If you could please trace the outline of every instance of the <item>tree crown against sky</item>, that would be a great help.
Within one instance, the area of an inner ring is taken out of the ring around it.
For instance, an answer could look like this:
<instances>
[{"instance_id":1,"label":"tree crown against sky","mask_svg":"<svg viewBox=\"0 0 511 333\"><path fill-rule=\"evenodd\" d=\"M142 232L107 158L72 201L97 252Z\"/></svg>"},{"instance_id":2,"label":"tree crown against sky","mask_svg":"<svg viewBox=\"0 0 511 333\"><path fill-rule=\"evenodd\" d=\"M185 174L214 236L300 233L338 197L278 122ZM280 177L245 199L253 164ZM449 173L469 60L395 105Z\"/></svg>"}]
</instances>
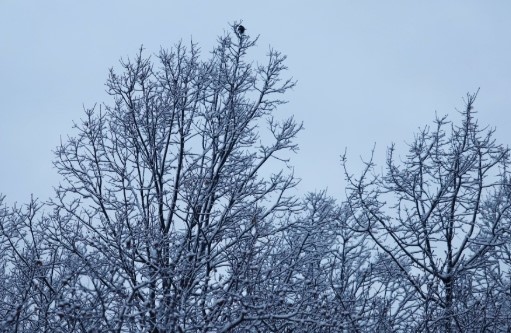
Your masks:
<instances>
[{"instance_id":1,"label":"tree crown against sky","mask_svg":"<svg viewBox=\"0 0 511 333\"><path fill-rule=\"evenodd\" d=\"M475 116L474 104L477 94L467 94L465 107L460 113L462 120L460 125L448 122L445 117L437 119L432 127L426 127L417 133L408 147L408 153L403 157L396 157L394 144L388 150L385 173L375 173L375 165L369 160L360 176L356 177L345 171L349 182L347 202L354 217L356 228L370 237L378 249L392 260L403 277L403 282L414 288L420 302L425 304L422 330L442 329L446 332L467 330L474 327L474 315L489 304L479 293L495 288L501 281L488 281L488 274L497 274L503 269L508 270L509 266L495 256L498 248L509 242L511 195L509 167L509 148L494 141L494 130L480 127ZM428 318L437 317L439 327L435 328ZM343 160L346 170L346 156Z\"/></svg>"},{"instance_id":2,"label":"tree crown against sky","mask_svg":"<svg viewBox=\"0 0 511 333\"><path fill-rule=\"evenodd\" d=\"M493 131L480 128L474 114L475 95L468 94L460 125L452 124L441 118L415 135L405 156L396 159L394 145L389 149L385 172L379 174L370 160L358 177L346 171L348 197L339 203L322 191L301 196L294 191L297 183L288 157L298 149L295 139L303 126L292 118L283 119L275 113L295 81L286 77L286 57L271 48L262 64L246 60L257 42L234 22L208 55L201 54L196 43L181 43L148 57L142 49L132 58L121 60L119 69L111 69L106 85L113 102L83 110L85 117L75 125L76 132L56 148L54 165L63 179L45 208L35 199L26 206L0 209L1 284L0 289L0 328L12 331L92 332L97 331L130 332L369 332L416 331L423 332L502 331L510 328L509 213L511 202L508 168L508 149L493 140Z\"/></svg>"}]
</instances>

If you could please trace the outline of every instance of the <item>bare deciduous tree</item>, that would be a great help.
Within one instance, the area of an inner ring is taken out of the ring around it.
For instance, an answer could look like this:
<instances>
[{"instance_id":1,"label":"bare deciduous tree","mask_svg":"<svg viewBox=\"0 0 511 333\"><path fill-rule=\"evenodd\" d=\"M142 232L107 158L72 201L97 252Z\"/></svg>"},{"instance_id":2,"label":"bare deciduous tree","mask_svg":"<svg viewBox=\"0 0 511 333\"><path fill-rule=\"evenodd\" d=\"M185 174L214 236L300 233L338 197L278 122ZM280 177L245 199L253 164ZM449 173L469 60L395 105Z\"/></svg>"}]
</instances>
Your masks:
<instances>
[{"instance_id":1,"label":"bare deciduous tree","mask_svg":"<svg viewBox=\"0 0 511 333\"><path fill-rule=\"evenodd\" d=\"M41 218L40 212L43 205L33 198L26 206L9 208L4 207L0 208L0 253L1 263L0 278L2 282L0 286L0 325L1 331L18 332L34 332L53 331L59 326L61 310L58 303L59 296L64 295L69 291L66 287L66 281L69 277L65 255L59 247L54 245L49 242L46 234L47 220ZM4 197L0 197L0 205L2 204Z\"/></svg>"},{"instance_id":2,"label":"bare deciduous tree","mask_svg":"<svg viewBox=\"0 0 511 333\"><path fill-rule=\"evenodd\" d=\"M359 179L346 173L349 183L349 195L348 202L359 229L369 235L380 250L393 260L402 283L412 286L414 301L419 309L415 316L422 319L416 330L449 332L477 329L472 322L467 326L462 319L467 317L480 318L482 308L494 306L489 295L493 282L484 281L485 273L499 263L492 253L506 242L509 228L509 209L511 205L509 186L509 149L495 143L492 130L480 129L474 115L473 104L477 94L469 95L466 100L466 107L461 113L463 119L460 126L449 125L444 118L437 119L435 129L427 127L415 136L404 159L396 161L393 145L388 152L386 173L380 176L374 173L374 164L369 161ZM497 322L491 313L487 320Z\"/></svg>"},{"instance_id":3,"label":"bare deciduous tree","mask_svg":"<svg viewBox=\"0 0 511 333\"><path fill-rule=\"evenodd\" d=\"M459 127L442 118L416 135L403 159L398 159L394 145L389 148L385 173L377 174L371 158L358 178L348 173L346 155L343 162L348 182L347 201L339 204L324 191L306 194L302 201L296 194L297 181L287 160L298 148L294 141L302 126L292 118L280 120L274 115L285 93L296 84L285 77L285 56L270 48L264 65L246 60L256 42L235 22L205 60L196 45L179 43L148 58L142 48L133 59L121 60L119 70L110 69L106 86L113 102L85 110L85 118L75 126L75 135L60 142L54 164L63 179L52 199L44 205L33 199L25 206L4 207L0 198L0 332L295 332L509 332L511 328L511 187L508 149L494 142L493 131L478 126L473 108L476 95L468 95Z\"/></svg>"},{"instance_id":4,"label":"bare deciduous tree","mask_svg":"<svg viewBox=\"0 0 511 333\"><path fill-rule=\"evenodd\" d=\"M181 42L171 50L161 50L154 60L139 52L135 58L121 61L122 72L111 70L107 83L108 92L114 97L114 104L86 110L86 118L76 126L78 135L70 138L57 149L55 166L65 180L53 201L54 242L74 255L84 270L75 282L85 298L97 305L83 316L83 320L101 330L129 332L228 332L247 320L256 320L251 309L261 306L251 291L263 277L253 271L264 253L270 251L281 226L279 217L293 210L297 201L287 194L297 183L292 173L280 171L273 173L267 166L276 162L286 163L287 153L297 149L293 140L302 127L291 118L279 122L273 115L276 107L285 102L279 97L294 85L293 81L283 78L285 56L270 49L266 65L257 65L244 59L256 42L246 34L222 35L209 60L201 60L198 47L193 43L186 48Z\"/></svg>"}]
</instances>

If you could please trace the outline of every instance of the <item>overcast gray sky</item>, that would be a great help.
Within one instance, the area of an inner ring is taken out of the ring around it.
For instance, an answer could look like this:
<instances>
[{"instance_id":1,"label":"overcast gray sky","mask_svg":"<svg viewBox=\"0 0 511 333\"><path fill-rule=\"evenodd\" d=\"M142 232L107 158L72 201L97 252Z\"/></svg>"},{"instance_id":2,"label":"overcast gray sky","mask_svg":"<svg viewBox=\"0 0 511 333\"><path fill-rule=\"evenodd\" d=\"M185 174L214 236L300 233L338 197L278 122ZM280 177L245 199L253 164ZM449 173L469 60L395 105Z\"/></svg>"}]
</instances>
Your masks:
<instances>
[{"instance_id":1,"label":"overcast gray sky","mask_svg":"<svg viewBox=\"0 0 511 333\"><path fill-rule=\"evenodd\" d=\"M291 101L281 109L283 115L293 114L306 125L299 139L301 150L293 159L296 175L303 179L300 190L307 191L328 187L332 195L341 196L344 192L339 156L347 148L354 166L360 155L367 156L376 142L377 156L383 156L387 145L395 141L400 147L412 138L414 131L434 120L435 112L458 120L455 109L463 107L462 96L482 87L476 105L481 123L497 127L497 139L502 143L511 143L510 123L511 99L511 2L507 1L185 1L42 1L0 0L0 193L7 195L7 202L26 202L32 194L45 200L60 180L52 166L52 151L63 137L72 132L72 123L83 117L82 106L90 107L96 102L111 102L104 86L108 68L117 66L120 57L133 56L142 43L149 54L180 41L193 38L202 48L205 55L231 22L242 19L251 36L260 35L258 52L263 55L270 45L288 56L289 74L298 80L298 86L286 97Z\"/></svg>"}]
</instances>

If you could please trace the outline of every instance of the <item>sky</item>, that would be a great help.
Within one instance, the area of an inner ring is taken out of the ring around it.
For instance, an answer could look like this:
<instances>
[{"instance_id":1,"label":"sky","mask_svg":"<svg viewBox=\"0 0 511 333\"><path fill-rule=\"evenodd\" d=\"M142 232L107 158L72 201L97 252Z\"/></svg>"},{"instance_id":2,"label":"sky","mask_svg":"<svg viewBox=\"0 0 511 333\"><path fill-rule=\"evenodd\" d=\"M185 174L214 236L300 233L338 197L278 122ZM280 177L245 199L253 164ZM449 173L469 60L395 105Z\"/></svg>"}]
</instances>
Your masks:
<instances>
[{"instance_id":1,"label":"sky","mask_svg":"<svg viewBox=\"0 0 511 333\"><path fill-rule=\"evenodd\" d=\"M39 1L0 0L0 193L6 195L6 204L27 202L32 195L44 201L51 196L60 179L52 165L54 148L72 132L72 125L83 117L83 109L98 103L111 103L104 86L110 66L116 68L121 57L133 56L142 44L149 55L163 47L169 48L180 40L198 42L205 57L232 22L241 20L252 38L259 35L258 47L251 56L261 61L270 46L287 55L288 74L298 81L298 85L285 97L290 101L276 112L284 116L294 115L306 127L297 140L301 149L291 160L296 176L302 179L299 190L303 193L326 188L331 195L343 200L345 184L339 157L346 149L354 174L360 169L361 157L367 158L375 145L376 162L383 162L387 146L394 142L402 149L417 130L432 122L436 114L459 120L456 108L463 109L463 96L480 88L476 107L480 124L496 127L496 140L505 145L511 144L511 38L511 2L507 1L328 1L119 1Z\"/></svg>"}]
</instances>

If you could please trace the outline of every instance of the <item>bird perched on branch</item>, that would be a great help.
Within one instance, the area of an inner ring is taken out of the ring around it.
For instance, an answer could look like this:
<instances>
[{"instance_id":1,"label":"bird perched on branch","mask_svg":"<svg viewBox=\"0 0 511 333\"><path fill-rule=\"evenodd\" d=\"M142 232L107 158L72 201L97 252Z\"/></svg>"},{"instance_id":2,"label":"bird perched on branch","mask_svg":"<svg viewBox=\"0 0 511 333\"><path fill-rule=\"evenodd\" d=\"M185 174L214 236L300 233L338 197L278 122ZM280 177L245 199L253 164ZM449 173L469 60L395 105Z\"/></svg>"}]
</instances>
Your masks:
<instances>
[{"instance_id":1,"label":"bird perched on branch","mask_svg":"<svg viewBox=\"0 0 511 333\"><path fill-rule=\"evenodd\" d=\"M243 33L247 30L246 29L243 25L239 24L241 25L238 25L237 30L240 35L245 34Z\"/></svg>"}]
</instances>

